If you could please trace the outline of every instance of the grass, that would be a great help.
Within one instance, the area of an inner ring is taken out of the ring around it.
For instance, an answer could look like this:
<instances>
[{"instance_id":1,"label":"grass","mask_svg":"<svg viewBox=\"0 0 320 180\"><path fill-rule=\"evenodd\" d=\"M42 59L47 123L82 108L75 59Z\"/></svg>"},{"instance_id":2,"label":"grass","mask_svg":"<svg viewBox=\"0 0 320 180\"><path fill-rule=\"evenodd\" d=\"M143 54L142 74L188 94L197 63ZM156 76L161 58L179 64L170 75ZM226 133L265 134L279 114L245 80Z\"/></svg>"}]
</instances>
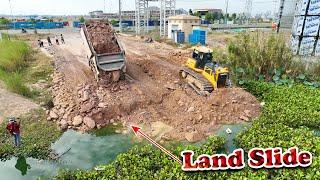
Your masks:
<instances>
[{"instance_id":1,"label":"grass","mask_svg":"<svg viewBox=\"0 0 320 180\"><path fill-rule=\"evenodd\" d=\"M12 41L6 40L0 42L0 80L2 80L9 91L16 93L28 98L31 98L37 101L41 101L41 99L48 99L48 97L40 97L41 94L47 94L40 89L34 88L30 88L31 84L38 82L39 80L43 80L50 84L51 80L49 76L53 71L53 67L50 58L43 54L37 51L31 49L25 40L17 40L20 39L24 39L24 37L15 37Z\"/></svg>"},{"instance_id":2,"label":"grass","mask_svg":"<svg viewBox=\"0 0 320 180\"><path fill-rule=\"evenodd\" d=\"M41 108L21 117L21 128L22 146L19 148L15 148L13 145L13 138L7 134L5 129L6 123L2 123L0 126L1 127L0 132L0 159L5 160L9 159L14 156L20 156L31 157L41 159L48 159L51 151L51 143L57 140L61 136L61 132L56 128L56 124L53 122L48 122L46 119L46 114Z\"/></svg>"}]
</instances>

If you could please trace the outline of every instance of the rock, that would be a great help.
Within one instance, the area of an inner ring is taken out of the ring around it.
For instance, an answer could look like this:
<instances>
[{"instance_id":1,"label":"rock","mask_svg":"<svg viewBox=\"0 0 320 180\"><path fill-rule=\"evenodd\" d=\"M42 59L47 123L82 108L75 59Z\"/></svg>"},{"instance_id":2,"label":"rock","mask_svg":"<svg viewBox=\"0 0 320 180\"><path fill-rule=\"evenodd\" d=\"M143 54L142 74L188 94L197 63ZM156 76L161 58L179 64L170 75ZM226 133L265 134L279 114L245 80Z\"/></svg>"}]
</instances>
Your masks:
<instances>
[{"instance_id":1,"label":"rock","mask_svg":"<svg viewBox=\"0 0 320 180\"><path fill-rule=\"evenodd\" d=\"M112 124L115 122L114 119L110 119L112 120L108 121Z\"/></svg>"},{"instance_id":2,"label":"rock","mask_svg":"<svg viewBox=\"0 0 320 180\"><path fill-rule=\"evenodd\" d=\"M248 110L244 110L244 114L245 113L247 117L250 117L250 112L252 111Z\"/></svg>"},{"instance_id":3,"label":"rock","mask_svg":"<svg viewBox=\"0 0 320 180\"><path fill-rule=\"evenodd\" d=\"M180 107L184 105L184 103L181 99L180 101L179 99L178 104Z\"/></svg>"},{"instance_id":4,"label":"rock","mask_svg":"<svg viewBox=\"0 0 320 180\"><path fill-rule=\"evenodd\" d=\"M100 103L99 102L98 107L103 108L104 108L106 107L105 103Z\"/></svg>"},{"instance_id":5,"label":"rock","mask_svg":"<svg viewBox=\"0 0 320 180\"><path fill-rule=\"evenodd\" d=\"M77 126L76 127L81 125L83 121L83 120L82 116L78 115L74 117L73 120L73 124L72 122L73 126Z\"/></svg>"},{"instance_id":6,"label":"rock","mask_svg":"<svg viewBox=\"0 0 320 180\"><path fill-rule=\"evenodd\" d=\"M115 130L115 133L120 134L121 134L121 130Z\"/></svg>"},{"instance_id":7,"label":"rock","mask_svg":"<svg viewBox=\"0 0 320 180\"><path fill-rule=\"evenodd\" d=\"M51 121L52 120L51 117L47 117L47 121Z\"/></svg>"},{"instance_id":8,"label":"rock","mask_svg":"<svg viewBox=\"0 0 320 180\"><path fill-rule=\"evenodd\" d=\"M70 120L66 122L69 124L67 125L71 126L72 125L72 121Z\"/></svg>"},{"instance_id":9,"label":"rock","mask_svg":"<svg viewBox=\"0 0 320 180\"><path fill-rule=\"evenodd\" d=\"M81 99L83 102L88 100L89 99L89 95L88 91L84 91L83 94L83 98Z\"/></svg>"},{"instance_id":10,"label":"rock","mask_svg":"<svg viewBox=\"0 0 320 180\"><path fill-rule=\"evenodd\" d=\"M165 87L169 90L175 90L176 89L173 84L166 84Z\"/></svg>"},{"instance_id":11,"label":"rock","mask_svg":"<svg viewBox=\"0 0 320 180\"><path fill-rule=\"evenodd\" d=\"M195 142L200 141L203 137L204 136L196 131L189 133L185 133L185 138L186 138L188 142Z\"/></svg>"},{"instance_id":12,"label":"rock","mask_svg":"<svg viewBox=\"0 0 320 180\"><path fill-rule=\"evenodd\" d=\"M193 107L189 107L187 111L188 112L194 112L195 110L195 108Z\"/></svg>"},{"instance_id":13,"label":"rock","mask_svg":"<svg viewBox=\"0 0 320 180\"><path fill-rule=\"evenodd\" d=\"M60 128L62 131L66 131L64 130L68 129L68 122L66 120L62 120L60 123Z\"/></svg>"},{"instance_id":14,"label":"rock","mask_svg":"<svg viewBox=\"0 0 320 180\"><path fill-rule=\"evenodd\" d=\"M265 102L261 102L260 105L263 106L265 105Z\"/></svg>"},{"instance_id":15,"label":"rock","mask_svg":"<svg viewBox=\"0 0 320 180\"><path fill-rule=\"evenodd\" d=\"M59 114L62 115L65 113L65 109L63 108L62 107L59 111Z\"/></svg>"},{"instance_id":16,"label":"rock","mask_svg":"<svg viewBox=\"0 0 320 180\"><path fill-rule=\"evenodd\" d=\"M57 115L58 114L53 111L50 111L49 116L51 119L57 119L60 117Z\"/></svg>"},{"instance_id":17,"label":"rock","mask_svg":"<svg viewBox=\"0 0 320 180\"><path fill-rule=\"evenodd\" d=\"M240 119L247 122L249 121L249 118L245 116L240 116Z\"/></svg>"},{"instance_id":18,"label":"rock","mask_svg":"<svg viewBox=\"0 0 320 180\"><path fill-rule=\"evenodd\" d=\"M89 102L87 103L82 106L81 107L81 111L82 113L87 112L88 112L95 107L94 106L92 103Z\"/></svg>"},{"instance_id":19,"label":"rock","mask_svg":"<svg viewBox=\"0 0 320 180\"><path fill-rule=\"evenodd\" d=\"M202 120L203 118L202 114L201 116L200 114L198 117L198 120Z\"/></svg>"},{"instance_id":20,"label":"rock","mask_svg":"<svg viewBox=\"0 0 320 180\"><path fill-rule=\"evenodd\" d=\"M88 130L94 129L96 125L94 120L93 119L89 117L85 117L83 120L84 124L90 129Z\"/></svg>"},{"instance_id":21,"label":"rock","mask_svg":"<svg viewBox=\"0 0 320 180\"><path fill-rule=\"evenodd\" d=\"M100 124L98 124L97 127L97 129L101 129L102 128Z\"/></svg>"}]
</instances>

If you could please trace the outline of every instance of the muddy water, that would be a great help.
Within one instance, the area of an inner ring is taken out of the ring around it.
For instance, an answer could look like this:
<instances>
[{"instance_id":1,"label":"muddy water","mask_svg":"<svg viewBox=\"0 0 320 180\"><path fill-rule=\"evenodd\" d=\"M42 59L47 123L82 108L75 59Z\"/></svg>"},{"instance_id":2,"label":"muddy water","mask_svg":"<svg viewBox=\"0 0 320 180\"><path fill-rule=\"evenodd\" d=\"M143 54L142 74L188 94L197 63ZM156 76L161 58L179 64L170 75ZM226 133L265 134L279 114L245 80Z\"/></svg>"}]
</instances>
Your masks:
<instances>
[{"instance_id":1,"label":"muddy water","mask_svg":"<svg viewBox=\"0 0 320 180\"><path fill-rule=\"evenodd\" d=\"M101 164L106 164L114 160L117 155L128 150L133 145L132 137L128 135L116 134L98 137L90 134L83 134L73 131L66 131L59 140L52 145L52 148L59 154L63 153L70 149L65 155L61 156L60 161L46 161L29 158L26 159L22 157L12 159L5 162L0 162L0 179L12 179L16 180L31 179L35 179L41 176L46 177L53 176L57 173L59 169L65 168L72 169L89 169Z\"/></svg>"}]
</instances>

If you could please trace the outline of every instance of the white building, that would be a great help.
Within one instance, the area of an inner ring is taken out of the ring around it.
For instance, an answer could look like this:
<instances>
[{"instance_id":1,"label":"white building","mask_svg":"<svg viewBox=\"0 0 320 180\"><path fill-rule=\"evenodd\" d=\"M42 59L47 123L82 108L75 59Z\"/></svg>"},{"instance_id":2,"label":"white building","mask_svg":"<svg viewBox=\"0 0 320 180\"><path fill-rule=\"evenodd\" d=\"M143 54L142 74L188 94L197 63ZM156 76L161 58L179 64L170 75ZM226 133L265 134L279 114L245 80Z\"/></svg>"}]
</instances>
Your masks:
<instances>
[{"instance_id":1,"label":"white building","mask_svg":"<svg viewBox=\"0 0 320 180\"><path fill-rule=\"evenodd\" d=\"M179 31L179 30L185 33L185 41L188 41L188 37L191 32L192 32L193 28L193 26L198 26L201 24L201 20L199 17L188 15L179 15L175 16L172 16L168 18L168 39L172 39L173 37L173 31Z\"/></svg>"}]
</instances>

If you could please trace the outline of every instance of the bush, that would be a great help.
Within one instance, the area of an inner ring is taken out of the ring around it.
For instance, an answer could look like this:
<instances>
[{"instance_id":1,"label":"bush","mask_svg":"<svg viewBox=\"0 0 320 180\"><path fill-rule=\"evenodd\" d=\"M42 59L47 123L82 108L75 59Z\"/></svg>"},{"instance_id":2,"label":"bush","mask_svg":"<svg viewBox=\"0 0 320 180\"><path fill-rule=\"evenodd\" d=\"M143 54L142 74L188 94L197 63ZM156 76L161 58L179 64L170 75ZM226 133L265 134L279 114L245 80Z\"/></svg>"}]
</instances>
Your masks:
<instances>
[{"instance_id":1,"label":"bush","mask_svg":"<svg viewBox=\"0 0 320 180\"><path fill-rule=\"evenodd\" d=\"M27 63L27 62L30 58L30 54L31 52L29 47L25 42L21 41L9 41L5 40L0 42L0 69L1 69L7 72L14 72L22 70L22 68L26 67Z\"/></svg>"},{"instance_id":2,"label":"bush","mask_svg":"<svg viewBox=\"0 0 320 180\"><path fill-rule=\"evenodd\" d=\"M15 148L13 145L13 138L7 134L5 126L7 125L4 123L0 124L0 159L3 160L9 159L14 156L18 156L21 155L27 157L31 157L39 159L49 159L49 155L51 151L51 144L55 141L60 137L61 133L56 127L55 122L48 122L46 119L46 113L42 110L36 110L31 113L21 118L21 130L22 146L19 148Z\"/></svg>"},{"instance_id":3,"label":"bush","mask_svg":"<svg viewBox=\"0 0 320 180\"><path fill-rule=\"evenodd\" d=\"M301 68L300 63L293 60L291 50L287 47L286 42L284 35L272 33L258 32L253 33L244 33L237 36L236 40L231 41L228 48L229 56L230 63L236 76L242 78L257 79L260 75L264 76L266 80L271 81L273 76L279 71L283 74L287 74L296 75L300 73L305 68Z\"/></svg>"},{"instance_id":4,"label":"bush","mask_svg":"<svg viewBox=\"0 0 320 180\"><path fill-rule=\"evenodd\" d=\"M2 73L3 76L2 77L7 88L9 90L12 92L19 94L26 97L31 97L36 93L34 92L33 92L24 84L22 74L17 73L13 73L7 74Z\"/></svg>"}]
</instances>

